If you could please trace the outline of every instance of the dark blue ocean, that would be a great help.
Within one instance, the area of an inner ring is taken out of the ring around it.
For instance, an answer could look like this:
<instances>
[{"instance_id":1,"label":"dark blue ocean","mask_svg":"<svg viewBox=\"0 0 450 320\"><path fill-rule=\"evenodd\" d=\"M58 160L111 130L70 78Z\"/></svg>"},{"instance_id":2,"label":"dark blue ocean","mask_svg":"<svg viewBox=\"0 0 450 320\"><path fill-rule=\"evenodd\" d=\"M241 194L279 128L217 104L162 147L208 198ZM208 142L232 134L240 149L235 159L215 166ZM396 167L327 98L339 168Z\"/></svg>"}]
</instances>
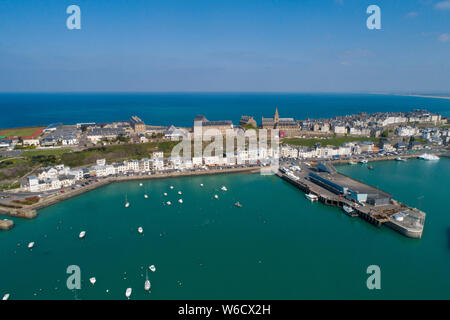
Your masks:
<instances>
[{"instance_id":1,"label":"dark blue ocean","mask_svg":"<svg viewBox=\"0 0 450 320\"><path fill-rule=\"evenodd\" d=\"M275 106L278 106L280 117L293 117L297 119L329 117L360 112L369 112L406 111L418 108L423 108L446 115L450 115L450 100L401 96L362 94L309 94L219 93L152 93L82 94L30 94L0 93L0 128L45 125L55 122L61 122L65 124L74 124L80 122L105 122L129 119L131 115L138 115L149 125L162 125L191 126L193 118L198 114L204 114L209 120L231 120L236 124L242 114L254 116L259 123L262 116L273 117Z\"/></svg>"}]
</instances>

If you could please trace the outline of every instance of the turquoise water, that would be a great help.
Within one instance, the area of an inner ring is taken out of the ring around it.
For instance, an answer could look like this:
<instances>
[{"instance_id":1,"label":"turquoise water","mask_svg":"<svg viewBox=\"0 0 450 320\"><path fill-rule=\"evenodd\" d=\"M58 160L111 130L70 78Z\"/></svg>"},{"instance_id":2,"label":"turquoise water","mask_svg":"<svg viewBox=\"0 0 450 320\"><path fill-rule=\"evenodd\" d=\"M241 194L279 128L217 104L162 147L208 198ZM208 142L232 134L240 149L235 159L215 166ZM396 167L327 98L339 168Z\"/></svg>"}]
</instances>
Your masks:
<instances>
[{"instance_id":1,"label":"turquoise water","mask_svg":"<svg viewBox=\"0 0 450 320\"><path fill-rule=\"evenodd\" d=\"M328 117L366 112L410 111L416 108L420 108L450 116L450 100L383 95L359 94L303 94L235 93L208 94L204 93L179 93L127 94L123 93L111 94L8 94L0 93L0 110L8 110L8 116L0 118L0 129L12 127L47 125L54 122L61 122L65 124L74 124L80 122L93 122L102 123L110 121L128 120L134 114L139 115L147 124L160 125L192 126L193 119L198 114L203 114L211 120L232 120L236 125L243 114L254 116L259 123L262 117L273 117L275 106L279 106L280 117L292 117L299 119Z\"/></svg>"},{"instance_id":2,"label":"turquoise water","mask_svg":"<svg viewBox=\"0 0 450 320\"><path fill-rule=\"evenodd\" d=\"M450 212L448 204L450 173L450 159L444 158L437 162L414 160L406 162L379 162L373 164L375 171L360 165L338 167L340 171L393 193L395 198L413 206L418 206L418 197L423 196L421 205L427 216L423 238L419 240L406 238L385 227L379 229L360 219L347 217L338 209L307 201L302 193L278 177L240 174L154 180L145 181L142 188L135 182L113 184L41 210L36 220L16 220L16 228L7 232L0 232L0 296L9 291L12 299L125 299L125 289L132 286L134 299L358 299L450 298L450 275ZM76 295L65 287L67 265L80 265L83 287ZM373 264L381 267L381 290L371 291L366 288L366 267ZM153 286L150 295L144 291L145 268L154 263L158 271L148 274ZM31 252L25 247L30 240L37 242ZM86 239L78 240L80 230L87 230ZM96 276L97 282L93 287L87 279ZM125 192L131 205L124 209ZM143 236L137 233L138 226L145 228ZM145 187L149 194L148 200L143 197ZM222 185L227 185L227 193L220 190ZM239 200L244 208L232 205ZM163 203L168 200L173 203L170 207ZM184 204L176 202L182 196ZM221 196L216 200L214 194Z\"/></svg>"}]
</instances>

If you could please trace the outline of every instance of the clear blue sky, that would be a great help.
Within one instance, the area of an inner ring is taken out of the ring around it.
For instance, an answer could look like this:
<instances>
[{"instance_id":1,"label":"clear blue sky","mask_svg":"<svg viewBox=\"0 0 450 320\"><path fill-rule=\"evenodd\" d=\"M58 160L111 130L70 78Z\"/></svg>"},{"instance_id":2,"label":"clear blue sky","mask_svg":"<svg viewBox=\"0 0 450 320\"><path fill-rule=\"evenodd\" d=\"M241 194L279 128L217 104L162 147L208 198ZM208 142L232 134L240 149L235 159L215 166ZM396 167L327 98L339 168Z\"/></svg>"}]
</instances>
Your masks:
<instances>
[{"instance_id":1,"label":"clear blue sky","mask_svg":"<svg viewBox=\"0 0 450 320\"><path fill-rule=\"evenodd\" d=\"M77 91L212 91L362 92L389 91L443 93L450 93L450 1L414 0L373 0L369 1L359 0L182 0L1 0L0 5L0 91L64 92ZM366 25L366 9L372 3L381 7L382 30L367 30ZM66 9L71 3L81 7L82 30L68 30L66 26Z\"/></svg>"}]
</instances>

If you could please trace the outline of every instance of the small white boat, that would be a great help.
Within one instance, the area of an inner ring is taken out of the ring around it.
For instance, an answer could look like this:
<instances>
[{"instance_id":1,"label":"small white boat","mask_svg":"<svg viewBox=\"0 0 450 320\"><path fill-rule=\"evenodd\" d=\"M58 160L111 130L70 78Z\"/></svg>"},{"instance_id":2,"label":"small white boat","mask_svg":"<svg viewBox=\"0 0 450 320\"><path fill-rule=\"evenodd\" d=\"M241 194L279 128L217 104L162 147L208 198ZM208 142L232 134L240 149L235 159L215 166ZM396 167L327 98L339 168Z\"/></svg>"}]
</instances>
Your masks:
<instances>
[{"instance_id":1,"label":"small white boat","mask_svg":"<svg viewBox=\"0 0 450 320\"><path fill-rule=\"evenodd\" d=\"M318 200L318 196L311 193L307 194L304 196L309 200L313 202L313 201L317 201Z\"/></svg>"},{"instance_id":2,"label":"small white boat","mask_svg":"<svg viewBox=\"0 0 450 320\"><path fill-rule=\"evenodd\" d=\"M236 202L235 205L237 207L242 208L242 204L240 202Z\"/></svg>"},{"instance_id":3,"label":"small white boat","mask_svg":"<svg viewBox=\"0 0 450 320\"><path fill-rule=\"evenodd\" d=\"M167 205L171 205L171 201L167 201L166 203Z\"/></svg>"},{"instance_id":4,"label":"small white boat","mask_svg":"<svg viewBox=\"0 0 450 320\"><path fill-rule=\"evenodd\" d=\"M127 288L125 294L128 299L131 295L132 293L132 288Z\"/></svg>"},{"instance_id":5,"label":"small white boat","mask_svg":"<svg viewBox=\"0 0 450 320\"><path fill-rule=\"evenodd\" d=\"M143 228L142 227L138 227L138 231L141 235L143 232Z\"/></svg>"},{"instance_id":6,"label":"small white boat","mask_svg":"<svg viewBox=\"0 0 450 320\"><path fill-rule=\"evenodd\" d=\"M359 162L362 164L367 164L368 162L368 160L364 159Z\"/></svg>"},{"instance_id":7,"label":"small white boat","mask_svg":"<svg viewBox=\"0 0 450 320\"><path fill-rule=\"evenodd\" d=\"M352 165L356 164L356 162L352 161L350 161L349 164Z\"/></svg>"},{"instance_id":8,"label":"small white boat","mask_svg":"<svg viewBox=\"0 0 450 320\"><path fill-rule=\"evenodd\" d=\"M149 270L153 272L157 271L156 270L156 269L155 265L151 265L150 267L149 265Z\"/></svg>"},{"instance_id":9,"label":"small white boat","mask_svg":"<svg viewBox=\"0 0 450 320\"><path fill-rule=\"evenodd\" d=\"M96 278L95 277L91 277L89 280L92 285L94 285L96 282Z\"/></svg>"},{"instance_id":10,"label":"small white boat","mask_svg":"<svg viewBox=\"0 0 450 320\"><path fill-rule=\"evenodd\" d=\"M170 186L170 189L174 189L174 186Z\"/></svg>"},{"instance_id":11,"label":"small white boat","mask_svg":"<svg viewBox=\"0 0 450 320\"><path fill-rule=\"evenodd\" d=\"M352 207L346 205L345 204L342 208L344 212L348 215L352 215L355 211Z\"/></svg>"},{"instance_id":12,"label":"small white boat","mask_svg":"<svg viewBox=\"0 0 450 320\"><path fill-rule=\"evenodd\" d=\"M86 233L85 231L81 231L79 235L79 238L82 239L85 237Z\"/></svg>"},{"instance_id":13,"label":"small white boat","mask_svg":"<svg viewBox=\"0 0 450 320\"><path fill-rule=\"evenodd\" d=\"M227 188L224 186L222 186L221 189L223 191L227 191Z\"/></svg>"},{"instance_id":14,"label":"small white boat","mask_svg":"<svg viewBox=\"0 0 450 320\"><path fill-rule=\"evenodd\" d=\"M432 154L428 154L426 153L421 155L417 158L429 161L436 161L440 159L438 156Z\"/></svg>"},{"instance_id":15,"label":"small white boat","mask_svg":"<svg viewBox=\"0 0 450 320\"><path fill-rule=\"evenodd\" d=\"M202 182L200 185L202 188L204 186Z\"/></svg>"},{"instance_id":16,"label":"small white boat","mask_svg":"<svg viewBox=\"0 0 450 320\"><path fill-rule=\"evenodd\" d=\"M178 194L181 195L183 193L180 191L178 191Z\"/></svg>"},{"instance_id":17,"label":"small white boat","mask_svg":"<svg viewBox=\"0 0 450 320\"><path fill-rule=\"evenodd\" d=\"M31 242L28 244L28 248L30 249L34 247L35 243L36 242Z\"/></svg>"},{"instance_id":18,"label":"small white boat","mask_svg":"<svg viewBox=\"0 0 450 320\"><path fill-rule=\"evenodd\" d=\"M130 205L130 204L127 199L127 195L126 194L125 201L125 206L127 209Z\"/></svg>"},{"instance_id":19,"label":"small white boat","mask_svg":"<svg viewBox=\"0 0 450 320\"><path fill-rule=\"evenodd\" d=\"M184 202L182 201L184 200L180 199L178 201L180 204Z\"/></svg>"},{"instance_id":20,"label":"small white boat","mask_svg":"<svg viewBox=\"0 0 450 320\"><path fill-rule=\"evenodd\" d=\"M10 296L10 295L11 294L7 293L3 296L2 300L8 300Z\"/></svg>"},{"instance_id":21,"label":"small white boat","mask_svg":"<svg viewBox=\"0 0 450 320\"><path fill-rule=\"evenodd\" d=\"M399 161L405 161L407 160L400 157L398 157L394 160Z\"/></svg>"},{"instance_id":22,"label":"small white boat","mask_svg":"<svg viewBox=\"0 0 450 320\"><path fill-rule=\"evenodd\" d=\"M144 198L147 199L148 197L148 195L146 194L144 194Z\"/></svg>"},{"instance_id":23,"label":"small white boat","mask_svg":"<svg viewBox=\"0 0 450 320\"><path fill-rule=\"evenodd\" d=\"M162 194L165 196L167 196L167 193Z\"/></svg>"},{"instance_id":24,"label":"small white boat","mask_svg":"<svg viewBox=\"0 0 450 320\"><path fill-rule=\"evenodd\" d=\"M139 183L139 186L142 187L144 185L141 183Z\"/></svg>"},{"instance_id":25,"label":"small white boat","mask_svg":"<svg viewBox=\"0 0 450 320\"><path fill-rule=\"evenodd\" d=\"M149 291L151 287L151 284L148 278L148 273L146 270L146 280L144 286L145 291Z\"/></svg>"},{"instance_id":26,"label":"small white boat","mask_svg":"<svg viewBox=\"0 0 450 320\"><path fill-rule=\"evenodd\" d=\"M218 199L219 197L216 193L214 196L215 199Z\"/></svg>"}]
</instances>

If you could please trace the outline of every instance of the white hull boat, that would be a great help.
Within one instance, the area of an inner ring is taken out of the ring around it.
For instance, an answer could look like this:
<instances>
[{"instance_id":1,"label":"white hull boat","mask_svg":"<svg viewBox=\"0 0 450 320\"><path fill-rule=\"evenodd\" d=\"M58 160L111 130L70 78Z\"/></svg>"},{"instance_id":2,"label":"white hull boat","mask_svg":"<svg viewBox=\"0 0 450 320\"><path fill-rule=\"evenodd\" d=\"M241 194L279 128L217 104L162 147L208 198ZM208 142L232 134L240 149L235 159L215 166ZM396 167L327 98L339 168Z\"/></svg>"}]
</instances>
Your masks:
<instances>
[{"instance_id":1,"label":"white hull boat","mask_svg":"<svg viewBox=\"0 0 450 320\"><path fill-rule=\"evenodd\" d=\"M319 200L318 199L317 195L312 194L310 193L311 194L306 194L305 197L312 202L315 201Z\"/></svg>"},{"instance_id":2,"label":"white hull boat","mask_svg":"<svg viewBox=\"0 0 450 320\"><path fill-rule=\"evenodd\" d=\"M85 237L86 233L85 231L81 231L79 235L79 238L82 239Z\"/></svg>"},{"instance_id":3,"label":"white hull boat","mask_svg":"<svg viewBox=\"0 0 450 320\"><path fill-rule=\"evenodd\" d=\"M132 293L132 288L127 288L125 294L127 298L131 298L130 297Z\"/></svg>"}]
</instances>

